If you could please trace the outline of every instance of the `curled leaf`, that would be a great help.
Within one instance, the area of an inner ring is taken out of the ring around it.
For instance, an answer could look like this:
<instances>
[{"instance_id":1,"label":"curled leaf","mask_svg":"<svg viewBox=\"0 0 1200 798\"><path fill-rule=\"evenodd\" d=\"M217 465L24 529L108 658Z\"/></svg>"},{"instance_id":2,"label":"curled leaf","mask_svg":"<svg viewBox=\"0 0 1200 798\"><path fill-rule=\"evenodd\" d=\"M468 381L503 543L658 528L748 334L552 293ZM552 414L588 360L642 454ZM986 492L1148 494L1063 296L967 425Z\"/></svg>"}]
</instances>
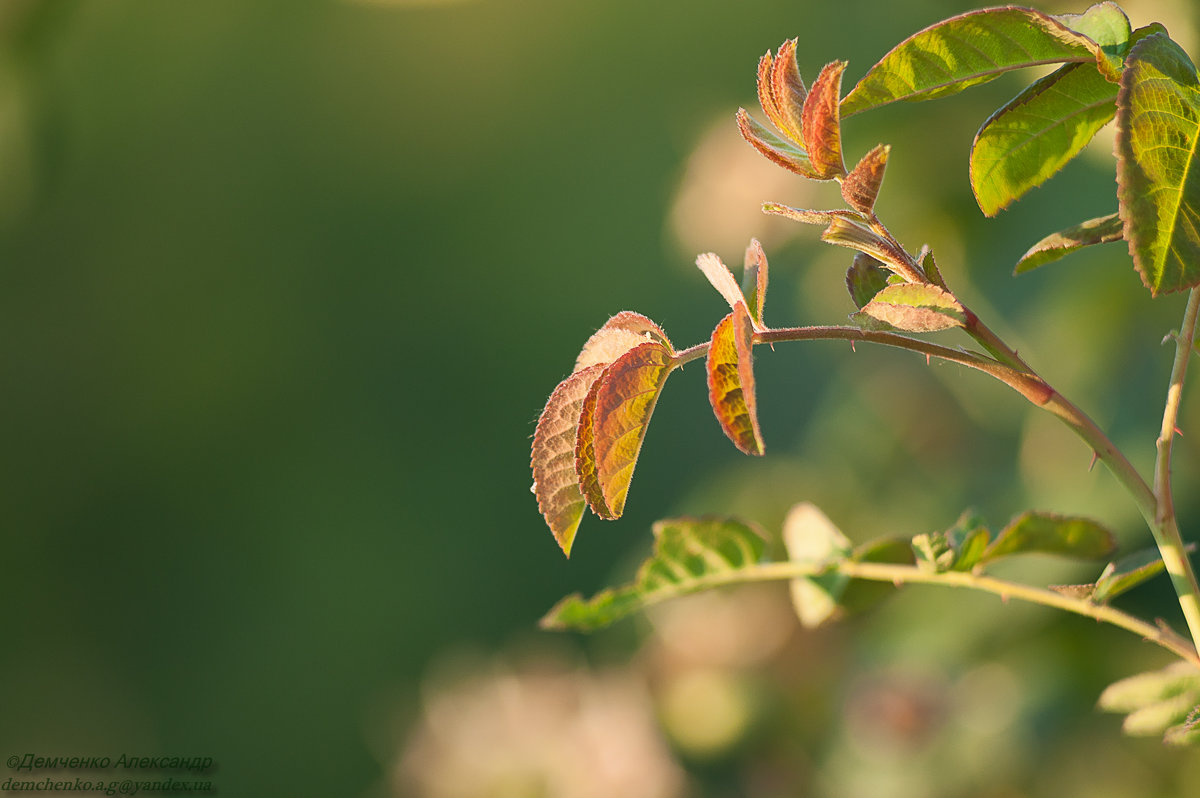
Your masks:
<instances>
[{"instance_id":1,"label":"curled leaf","mask_svg":"<svg viewBox=\"0 0 1200 798\"><path fill-rule=\"evenodd\" d=\"M743 109L739 109L736 117L739 130L743 138L764 156L778 165L801 176L812 179L822 179L812 164L806 151L800 146L780 138L755 120Z\"/></svg>"},{"instance_id":2,"label":"curled leaf","mask_svg":"<svg viewBox=\"0 0 1200 798\"><path fill-rule=\"evenodd\" d=\"M541 512L564 553L569 556L583 512L584 502L576 470L576 438L584 399L603 370L603 366L593 365L576 372L562 381L551 395L537 423L532 446L531 465L534 481L533 489Z\"/></svg>"},{"instance_id":3,"label":"curled leaf","mask_svg":"<svg viewBox=\"0 0 1200 798\"><path fill-rule=\"evenodd\" d=\"M765 298L768 284L768 262L762 247L758 240L752 239L745 253L742 287L742 292L746 300L748 309L756 329L761 331L766 329L764 317Z\"/></svg>"},{"instance_id":4,"label":"curled leaf","mask_svg":"<svg viewBox=\"0 0 1200 798\"><path fill-rule=\"evenodd\" d=\"M1014 274L1021 274L1057 260L1085 247L1098 244L1120 241L1123 236L1123 224L1116 213L1092 219L1050 235L1033 245L1019 260L1014 270Z\"/></svg>"},{"instance_id":5,"label":"curled leaf","mask_svg":"<svg viewBox=\"0 0 1200 798\"><path fill-rule=\"evenodd\" d=\"M761 107L776 128L802 148L805 144L802 122L802 111L807 95L807 90L801 77L796 59L797 38L783 42L773 59L769 51L761 58L758 67L757 90Z\"/></svg>"},{"instance_id":6,"label":"curled leaf","mask_svg":"<svg viewBox=\"0 0 1200 798\"><path fill-rule=\"evenodd\" d=\"M697 257L696 262L697 266L713 286L727 302L731 309L736 308L740 304L745 304L741 289L729 269L715 253L703 253Z\"/></svg>"},{"instance_id":7,"label":"curled leaf","mask_svg":"<svg viewBox=\"0 0 1200 798\"><path fill-rule=\"evenodd\" d=\"M633 582L620 588L605 590L588 601L577 594L561 600L541 621L542 628L559 629L595 630L659 602L715 586L736 582L740 573L749 573L761 558L765 547L763 534L750 524L733 518L679 518L657 522L653 528L655 539L653 555L641 565Z\"/></svg>"},{"instance_id":8,"label":"curled leaf","mask_svg":"<svg viewBox=\"0 0 1200 798\"><path fill-rule=\"evenodd\" d=\"M814 83L804 103L802 117L803 140L811 162L820 179L829 179L846 175L842 152L839 107L841 79L846 65L845 61L835 61L825 66Z\"/></svg>"},{"instance_id":9,"label":"curled leaf","mask_svg":"<svg viewBox=\"0 0 1200 798\"><path fill-rule=\"evenodd\" d=\"M902 283L885 286L859 311L850 317L855 324L867 330L898 330L910 332L930 332L965 326L965 310L952 294L936 285L917 283Z\"/></svg>"},{"instance_id":10,"label":"curled leaf","mask_svg":"<svg viewBox=\"0 0 1200 798\"><path fill-rule=\"evenodd\" d=\"M842 196L851 207L864 214L871 214L882 183L890 148L886 145L878 145L865 155L848 175L842 183L841 190Z\"/></svg>"},{"instance_id":11,"label":"curled leaf","mask_svg":"<svg viewBox=\"0 0 1200 798\"><path fill-rule=\"evenodd\" d=\"M594 450L597 480L606 506L613 518L620 517L648 424L666 378L674 367L672 352L656 341L644 343L628 351L607 368L597 384L594 417Z\"/></svg>"},{"instance_id":12,"label":"curled leaf","mask_svg":"<svg viewBox=\"0 0 1200 798\"><path fill-rule=\"evenodd\" d=\"M753 331L750 318L744 304L738 303L734 310L721 321L713 332L706 360L710 403L721 428L739 450L750 455L763 455L764 447L757 417L752 355Z\"/></svg>"}]
</instances>

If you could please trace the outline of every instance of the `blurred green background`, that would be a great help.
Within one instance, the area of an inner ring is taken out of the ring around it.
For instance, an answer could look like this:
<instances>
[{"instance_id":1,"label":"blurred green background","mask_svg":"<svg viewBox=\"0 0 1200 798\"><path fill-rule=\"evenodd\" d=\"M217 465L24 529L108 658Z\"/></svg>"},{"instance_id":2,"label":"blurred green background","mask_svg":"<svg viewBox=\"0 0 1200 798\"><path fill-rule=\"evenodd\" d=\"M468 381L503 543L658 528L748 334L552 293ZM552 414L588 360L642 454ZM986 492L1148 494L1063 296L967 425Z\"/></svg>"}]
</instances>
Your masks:
<instances>
[{"instance_id":1,"label":"blurred green background","mask_svg":"<svg viewBox=\"0 0 1200 798\"><path fill-rule=\"evenodd\" d=\"M590 332L622 308L651 315L681 347L706 339L724 306L691 265L696 253L713 249L734 265L752 234L761 238L773 265L768 317L775 324L838 323L851 308L841 285L847 257L817 244L817 232L767 222L756 209L767 198L799 205L837 202L758 161L732 125L737 106L754 107L754 67L761 53L796 35L806 78L834 58L849 59L848 83L906 34L970 6L958 3L473 0L450 2L271 0L4 0L0 14L0 480L4 576L0 581L0 755L212 756L220 765L210 777L221 795L441 795L422 774L438 757L417 753L441 681L555 666L582 679L602 667L650 688L641 708L666 728L664 795L1112 795L1180 795L1185 779L1200 779L1194 755L1119 737L1119 720L1091 710L1105 682L1166 662L1157 651L1115 631L981 598L912 591L881 612L833 631L801 636L786 621L769 656L704 660L710 682L685 682L644 620L587 640L538 633L535 620L560 596L621 578L648 544L650 522L673 513L742 512L774 531L791 502L814 500L856 540L946 527L969 505L1000 523L1028 506L1101 517L1133 548L1149 543L1133 509L1077 441L985 377L900 354L819 343L757 354L766 459L747 463L712 422L699 369L673 377L648 436L625 518L613 525L586 518L571 561L563 559L529 495L529 439L542 404ZM1179 316L1178 297L1151 303L1118 246L1013 281L1010 264L1043 234L1115 207L1109 142L997 220L984 220L969 195L965 161L974 129L1023 82L1008 78L943 103L886 109L846 124L851 159L883 140L894 146L879 211L910 248L930 243L949 281L1147 465L1171 356L1158 342ZM745 721L691 742L671 706L695 707L723 695ZM1167 0L1125 5L1136 25L1159 19L1195 54L1196 9ZM990 756L954 749L956 716L990 716L978 738ZM1157 584L1129 599L1134 610L1173 618L1169 590ZM1180 443L1178 479L1196 478L1200 435ZM1077 582L1095 574L1034 562L1033 579ZM564 795L541 783L473 794ZM1185 529L1200 517L1195 491L1181 490ZM1191 401L1182 426L1200 430L1200 404ZM495 735L471 750L505 748Z\"/></svg>"}]
</instances>

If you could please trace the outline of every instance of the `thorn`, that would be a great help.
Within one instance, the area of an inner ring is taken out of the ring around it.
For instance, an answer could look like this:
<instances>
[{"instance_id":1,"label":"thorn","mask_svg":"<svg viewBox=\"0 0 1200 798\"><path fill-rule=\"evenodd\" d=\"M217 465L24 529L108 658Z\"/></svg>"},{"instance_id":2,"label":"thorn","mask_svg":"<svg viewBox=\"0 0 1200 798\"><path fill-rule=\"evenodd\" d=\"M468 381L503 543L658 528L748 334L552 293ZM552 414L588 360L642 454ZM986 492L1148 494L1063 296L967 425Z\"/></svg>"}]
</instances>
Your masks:
<instances>
[{"instance_id":1,"label":"thorn","mask_svg":"<svg viewBox=\"0 0 1200 798\"><path fill-rule=\"evenodd\" d=\"M856 342L852 339L849 341L852 352L856 352L855 343Z\"/></svg>"},{"instance_id":2,"label":"thorn","mask_svg":"<svg viewBox=\"0 0 1200 798\"><path fill-rule=\"evenodd\" d=\"M1180 437L1184 437L1184 435L1181 429L1177 426L1176 426L1172 429L1174 429L1174 433L1180 436Z\"/></svg>"},{"instance_id":3,"label":"thorn","mask_svg":"<svg viewBox=\"0 0 1200 798\"><path fill-rule=\"evenodd\" d=\"M1166 344L1173 339L1178 339L1178 335L1176 331L1172 330L1165 335L1161 342L1162 346Z\"/></svg>"},{"instance_id":4,"label":"thorn","mask_svg":"<svg viewBox=\"0 0 1200 798\"><path fill-rule=\"evenodd\" d=\"M1002 593L998 596L1003 604L1007 604L1009 601L1009 595L1006 593Z\"/></svg>"},{"instance_id":5,"label":"thorn","mask_svg":"<svg viewBox=\"0 0 1200 798\"><path fill-rule=\"evenodd\" d=\"M927 365L928 367L931 363L931 355L928 353L926 353L926 358Z\"/></svg>"},{"instance_id":6,"label":"thorn","mask_svg":"<svg viewBox=\"0 0 1200 798\"><path fill-rule=\"evenodd\" d=\"M1093 449L1093 453L1088 467L1088 471L1091 472L1099 459L1099 453Z\"/></svg>"}]
</instances>

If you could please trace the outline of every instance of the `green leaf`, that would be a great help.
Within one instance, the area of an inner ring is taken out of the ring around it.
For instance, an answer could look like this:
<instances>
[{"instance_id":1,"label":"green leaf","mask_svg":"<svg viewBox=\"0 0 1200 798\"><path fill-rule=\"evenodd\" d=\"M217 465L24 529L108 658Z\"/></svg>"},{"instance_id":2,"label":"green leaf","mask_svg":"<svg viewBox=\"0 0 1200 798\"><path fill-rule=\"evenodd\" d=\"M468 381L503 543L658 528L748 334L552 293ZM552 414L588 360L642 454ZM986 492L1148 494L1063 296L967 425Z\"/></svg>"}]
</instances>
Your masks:
<instances>
[{"instance_id":1,"label":"green leaf","mask_svg":"<svg viewBox=\"0 0 1200 798\"><path fill-rule=\"evenodd\" d=\"M1118 87L1090 64L1073 63L1065 66L1032 84L987 120L975 137L970 156L970 180L977 202L985 215L992 216L1055 174L1082 150L1098 131L1114 117Z\"/></svg>"},{"instance_id":2,"label":"green leaf","mask_svg":"<svg viewBox=\"0 0 1200 798\"><path fill-rule=\"evenodd\" d=\"M1161 669L1131 676L1109 685L1100 696L1097 706L1103 711L1119 713L1130 713L1157 702L1177 696L1200 691L1200 670L1190 663L1177 661Z\"/></svg>"},{"instance_id":3,"label":"green leaf","mask_svg":"<svg viewBox=\"0 0 1200 798\"><path fill-rule=\"evenodd\" d=\"M742 575L750 573L762 556L765 547L763 535L753 525L731 518L679 518L657 522L653 528L655 542L653 555L641 565L633 582L626 586L606 590L587 600L576 594L563 599L541 620L541 627L551 629L595 630L659 602L698 591L737 582Z\"/></svg>"},{"instance_id":4,"label":"green leaf","mask_svg":"<svg viewBox=\"0 0 1200 798\"><path fill-rule=\"evenodd\" d=\"M912 332L929 332L964 326L965 322L965 310L947 290L932 284L904 283L887 286L859 311L849 317L854 323L866 330L898 330Z\"/></svg>"},{"instance_id":5,"label":"green leaf","mask_svg":"<svg viewBox=\"0 0 1200 798\"><path fill-rule=\"evenodd\" d=\"M1095 584L1091 597L1096 602L1103 603L1111 600L1157 575L1166 569L1158 549L1154 547L1135 552L1117 561L1108 564Z\"/></svg>"},{"instance_id":6,"label":"green leaf","mask_svg":"<svg viewBox=\"0 0 1200 798\"><path fill-rule=\"evenodd\" d=\"M912 548L916 556L918 566L934 572L959 571L969 571L981 561L988 545L990 533L983 519L970 510L962 514L954 526L947 530L917 535L912 540Z\"/></svg>"},{"instance_id":7,"label":"green leaf","mask_svg":"<svg viewBox=\"0 0 1200 798\"><path fill-rule=\"evenodd\" d=\"M736 117L739 130L744 139L763 155L776 164L798 175L815 180L822 179L811 163L808 154L802 147L781 138L756 121L743 109L739 109Z\"/></svg>"},{"instance_id":8,"label":"green leaf","mask_svg":"<svg viewBox=\"0 0 1200 798\"><path fill-rule=\"evenodd\" d=\"M856 307L861 308L867 304L881 291L887 286L891 272L884 267L882 263L873 257L864 253L856 253L852 264L847 271L845 279L848 291Z\"/></svg>"},{"instance_id":9,"label":"green leaf","mask_svg":"<svg viewBox=\"0 0 1200 798\"><path fill-rule=\"evenodd\" d=\"M810 502L793 506L784 520L783 539L790 561L797 564L822 566L835 563L848 557L852 550L850 542L824 513ZM813 629L841 615L840 601L850 579L835 570L821 575L795 579L790 584L793 605L803 626Z\"/></svg>"},{"instance_id":10,"label":"green leaf","mask_svg":"<svg viewBox=\"0 0 1200 798\"><path fill-rule=\"evenodd\" d=\"M1164 34L1149 35L1133 47L1126 58L1117 103L1117 170L1119 209L1136 270L1153 296L1200 284L1200 157L1200 91L1195 68L1186 54Z\"/></svg>"},{"instance_id":11,"label":"green leaf","mask_svg":"<svg viewBox=\"0 0 1200 798\"><path fill-rule=\"evenodd\" d=\"M994 560L1006 556L1029 553L1047 553L1083 559L1095 559L1110 555L1116 549L1116 542L1111 532L1090 519L1029 511L1015 518L996 538L982 555L981 562Z\"/></svg>"},{"instance_id":12,"label":"green leaf","mask_svg":"<svg viewBox=\"0 0 1200 798\"><path fill-rule=\"evenodd\" d=\"M1114 84L1119 77L1123 57L1129 46L1131 35L1131 26L1128 18L1121 8L1113 2L1104 2L1093 5L1082 14L1070 14L1056 15L1055 18L1071 29L1088 37L1098 45L1102 56L1097 61L1097 65Z\"/></svg>"},{"instance_id":13,"label":"green leaf","mask_svg":"<svg viewBox=\"0 0 1200 798\"><path fill-rule=\"evenodd\" d=\"M1101 50L1099 45L1050 16L1030 8L1003 7L969 12L937 23L906 39L882 58L842 101L841 113L847 116L899 100L926 100L949 95L991 80L1010 70L1059 62L1096 62Z\"/></svg>"},{"instance_id":14,"label":"green leaf","mask_svg":"<svg viewBox=\"0 0 1200 798\"><path fill-rule=\"evenodd\" d=\"M1123 224L1116 213L1092 219L1050 235L1033 245L1019 260L1014 270L1014 274L1024 273L1046 264L1056 261L1084 247L1105 243L1112 243L1123 239Z\"/></svg>"},{"instance_id":15,"label":"green leaf","mask_svg":"<svg viewBox=\"0 0 1200 798\"><path fill-rule=\"evenodd\" d=\"M1189 712L1183 723L1167 729L1164 735L1164 742L1173 745L1192 745L1200 742L1200 704Z\"/></svg>"},{"instance_id":16,"label":"green leaf","mask_svg":"<svg viewBox=\"0 0 1200 798\"><path fill-rule=\"evenodd\" d=\"M540 510L557 542L568 557L582 516L585 503L576 469L576 444L583 403L593 384L602 374L605 366L593 365L576 372L561 382L551 395L537 423L531 452L531 466L534 480L533 489Z\"/></svg>"},{"instance_id":17,"label":"green leaf","mask_svg":"<svg viewBox=\"0 0 1200 798\"><path fill-rule=\"evenodd\" d=\"M748 312L744 304L740 302L717 326L712 335L706 359L706 367L710 404L722 429L739 450L749 455L762 456L765 450L757 416L752 348L753 328Z\"/></svg>"}]
</instances>

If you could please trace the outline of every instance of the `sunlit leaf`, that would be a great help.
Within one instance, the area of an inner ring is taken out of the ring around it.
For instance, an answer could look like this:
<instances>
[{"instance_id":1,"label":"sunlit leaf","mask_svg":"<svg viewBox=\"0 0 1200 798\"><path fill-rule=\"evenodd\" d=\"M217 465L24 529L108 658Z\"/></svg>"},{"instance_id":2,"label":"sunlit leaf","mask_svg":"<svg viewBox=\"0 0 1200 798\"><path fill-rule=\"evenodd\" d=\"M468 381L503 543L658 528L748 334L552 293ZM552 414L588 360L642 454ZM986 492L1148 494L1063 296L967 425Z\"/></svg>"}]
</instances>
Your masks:
<instances>
[{"instance_id":1,"label":"sunlit leaf","mask_svg":"<svg viewBox=\"0 0 1200 798\"><path fill-rule=\"evenodd\" d=\"M852 551L850 542L825 514L813 504L806 502L793 506L784 520L783 539L790 562L806 565L819 565L832 564L849 556ZM849 581L847 577L833 570L819 576L794 579L790 584L793 605L803 626L813 629L835 618L841 613L840 601Z\"/></svg>"},{"instance_id":2,"label":"sunlit leaf","mask_svg":"<svg viewBox=\"0 0 1200 798\"><path fill-rule=\"evenodd\" d=\"M980 208L986 216L993 216L1031 189L1044 183L1080 152L1099 130L1113 118L1118 87L1090 64L1067 65L1033 83L986 121L975 137L970 156L970 181Z\"/></svg>"},{"instance_id":3,"label":"sunlit leaf","mask_svg":"<svg viewBox=\"0 0 1200 798\"><path fill-rule=\"evenodd\" d=\"M826 64L814 82L804 104L802 114L802 126L805 144L811 162L819 177L826 179L842 176L846 174L842 152L839 107L841 80L846 64L843 60Z\"/></svg>"},{"instance_id":4,"label":"sunlit leaf","mask_svg":"<svg viewBox=\"0 0 1200 798\"><path fill-rule=\"evenodd\" d=\"M1129 46L1131 34L1131 26L1128 18L1120 7L1112 2L1104 2L1093 5L1082 14L1058 14L1054 18L1073 30L1086 36L1098 45L1102 56L1097 61L1098 68L1114 83L1118 80L1123 57Z\"/></svg>"},{"instance_id":5,"label":"sunlit leaf","mask_svg":"<svg viewBox=\"0 0 1200 798\"><path fill-rule=\"evenodd\" d=\"M923 282L924 278L911 264L909 256L893 242L885 238L865 225L847 216L834 216L820 238L825 242L850 248L869 255L879 261L887 268L910 282Z\"/></svg>"},{"instance_id":6,"label":"sunlit leaf","mask_svg":"<svg viewBox=\"0 0 1200 798\"><path fill-rule=\"evenodd\" d=\"M622 311L612 317L588 339L577 358L574 370L578 371L593 365L611 363L633 347L649 341L657 341L671 350L672 346L664 331L646 316L630 311Z\"/></svg>"},{"instance_id":7,"label":"sunlit leaf","mask_svg":"<svg viewBox=\"0 0 1200 798\"><path fill-rule=\"evenodd\" d=\"M796 59L797 39L790 39L782 45L773 59L769 50L759 61L757 87L760 104L770 120L780 132L802 147L805 143L802 124L802 111L807 95L807 90L801 77Z\"/></svg>"},{"instance_id":8,"label":"sunlit leaf","mask_svg":"<svg viewBox=\"0 0 1200 798\"><path fill-rule=\"evenodd\" d=\"M551 395L537 423L532 447L531 464L534 481L533 489L541 512L564 553L569 556L585 505L576 470L576 437L584 398L603 371L603 366L595 365L576 372L561 382Z\"/></svg>"},{"instance_id":9,"label":"sunlit leaf","mask_svg":"<svg viewBox=\"0 0 1200 798\"><path fill-rule=\"evenodd\" d=\"M837 219L862 225L866 221L859 211L845 210L822 210L797 208L773 202L763 203L762 209L764 213L781 216L803 223L818 225L829 225Z\"/></svg>"},{"instance_id":10,"label":"sunlit leaf","mask_svg":"<svg viewBox=\"0 0 1200 798\"><path fill-rule=\"evenodd\" d=\"M1050 235L1035 244L1021 257L1014 270L1015 274L1024 273L1041 266L1055 261L1085 247L1098 244L1120 241L1123 237L1123 224L1116 213L1090 220Z\"/></svg>"},{"instance_id":11,"label":"sunlit leaf","mask_svg":"<svg viewBox=\"0 0 1200 798\"><path fill-rule=\"evenodd\" d=\"M784 140L756 121L743 109L738 109L737 122L739 130L744 139L763 155L776 164L801 176L816 180L821 179L811 162L806 151L797 145Z\"/></svg>"},{"instance_id":12,"label":"sunlit leaf","mask_svg":"<svg viewBox=\"0 0 1200 798\"><path fill-rule=\"evenodd\" d=\"M1015 554L1036 553L1054 554L1082 559L1095 559L1108 556L1116 549L1116 542L1111 532L1091 519L1031 511L1020 515L1001 531L984 553L982 559L988 561Z\"/></svg>"},{"instance_id":13,"label":"sunlit leaf","mask_svg":"<svg viewBox=\"0 0 1200 798\"><path fill-rule=\"evenodd\" d=\"M742 290L728 268L716 253L703 253L697 257L696 262L697 266L717 291L726 301L731 309L736 308L740 304L744 304Z\"/></svg>"},{"instance_id":14,"label":"sunlit leaf","mask_svg":"<svg viewBox=\"0 0 1200 798\"><path fill-rule=\"evenodd\" d=\"M886 145L878 145L865 155L842 182L841 191L843 197L852 208L864 214L872 213L883 179L890 147Z\"/></svg>"},{"instance_id":15,"label":"sunlit leaf","mask_svg":"<svg viewBox=\"0 0 1200 798\"><path fill-rule=\"evenodd\" d=\"M867 304L884 288L888 285L888 279L892 273L879 261L873 257L864 253L856 253L852 264L847 271L845 279L848 291L856 307L861 308Z\"/></svg>"},{"instance_id":16,"label":"sunlit leaf","mask_svg":"<svg viewBox=\"0 0 1200 798\"><path fill-rule=\"evenodd\" d=\"M1095 584L1091 597L1094 601L1102 603L1111 600L1159 574L1165 570L1165 566L1157 547L1136 552L1117 561L1108 564Z\"/></svg>"},{"instance_id":17,"label":"sunlit leaf","mask_svg":"<svg viewBox=\"0 0 1200 798\"><path fill-rule=\"evenodd\" d=\"M584 499L594 514L605 520L613 520L617 517L608 508L600 483L595 451L595 409L601 381L598 377L593 383L581 406L575 453L575 464L578 481Z\"/></svg>"},{"instance_id":18,"label":"sunlit leaf","mask_svg":"<svg viewBox=\"0 0 1200 798\"><path fill-rule=\"evenodd\" d=\"M599 380L595 407L594 450L598 481L606 506L614 518L622 515L629 486L651 415L666 379L674 365L672 354L665 346L657 342L647 342L632 349L610 365Z\"/></svg>"},{"instance_id":19,"label":"sunlit leaf","mask_svg":"<svg viewBox=\"0 0 1200 798\"><path fill-rule=\"evenodd\" d=\"M1154 296L1200 284L1200 157L1200 83L1189 57L1163 33L1147 37L1133 47L1126 58L1117 105L1117 169L1119 208L1134 265L1145 284Z\"/></svg>"},{"instance_id":20,"label":"sunlit leaf","mask_svg":"<svg viewBox=\"0 0 1200 798\"><path fill-rule=\"evenodd\" d=\"M952 294L940 287L932 284L904 283L887 286L880 291L859 311L851 315L851 320L865 330L898 330L910 332L930 332L963 326L965 322L965 310Z\"/></svg>"},{"instance_id":21,"label":"sunlit leaf","mask_svg":"<svg viewBox=\"0 0 1200 798\"><path fill-rule=\"evenodd\" d=\"M993 79L1010 70L1059 62L1096 62L1100 48L1095 42L1046 14L1029 8L1003 7L969 12L937 23L906 39L882 58L841 102L841 114L847 116L898 100L922 100L945 96Z\"/></svg>"},{"instance_id":22,"label":"sunlit leaf","mask_svg":"<svg viewBox=\"0 0 1200 798\"><path fill-rule=\"evenodd\" d=\"M764 312L765 300L768 283L768 262L762 247L757 239L752 239L745 253L742 286L742 292L746 300L748 309L757 330L766 330Z\"/></svg>"},{"instance_id":23,"label":"sunlit leaf","mask_svg":"<svg viewBox=\"0 0 1200 798\"><path fill-rule=\"evenodd\" d=\"M764 447L757 417L754 377L752 363L752 343L753 331L750 318L744 304L739 302L731 313L718 324L712 335L706 361L710 404L723 431L742 452L752 455L763 455Z\"/></svg>"},{"instance_id":24,"label":"sunlit leaf","mask_svg":"<svg viewBox=\"0 0 1200 798\"><path fill-rule=\"evenodd\" d=\"M652 556L642 564L633 583L619 588L606 590L587 600L577 594L561 600L541 621L542 628L559 629L595 630L659 602L698 591L739 581L739 575L754 567L764 552L764 536L752 525L731 518L680 518L661 521L654 525L655 544Z\"/></svg>"}]
</instances>

